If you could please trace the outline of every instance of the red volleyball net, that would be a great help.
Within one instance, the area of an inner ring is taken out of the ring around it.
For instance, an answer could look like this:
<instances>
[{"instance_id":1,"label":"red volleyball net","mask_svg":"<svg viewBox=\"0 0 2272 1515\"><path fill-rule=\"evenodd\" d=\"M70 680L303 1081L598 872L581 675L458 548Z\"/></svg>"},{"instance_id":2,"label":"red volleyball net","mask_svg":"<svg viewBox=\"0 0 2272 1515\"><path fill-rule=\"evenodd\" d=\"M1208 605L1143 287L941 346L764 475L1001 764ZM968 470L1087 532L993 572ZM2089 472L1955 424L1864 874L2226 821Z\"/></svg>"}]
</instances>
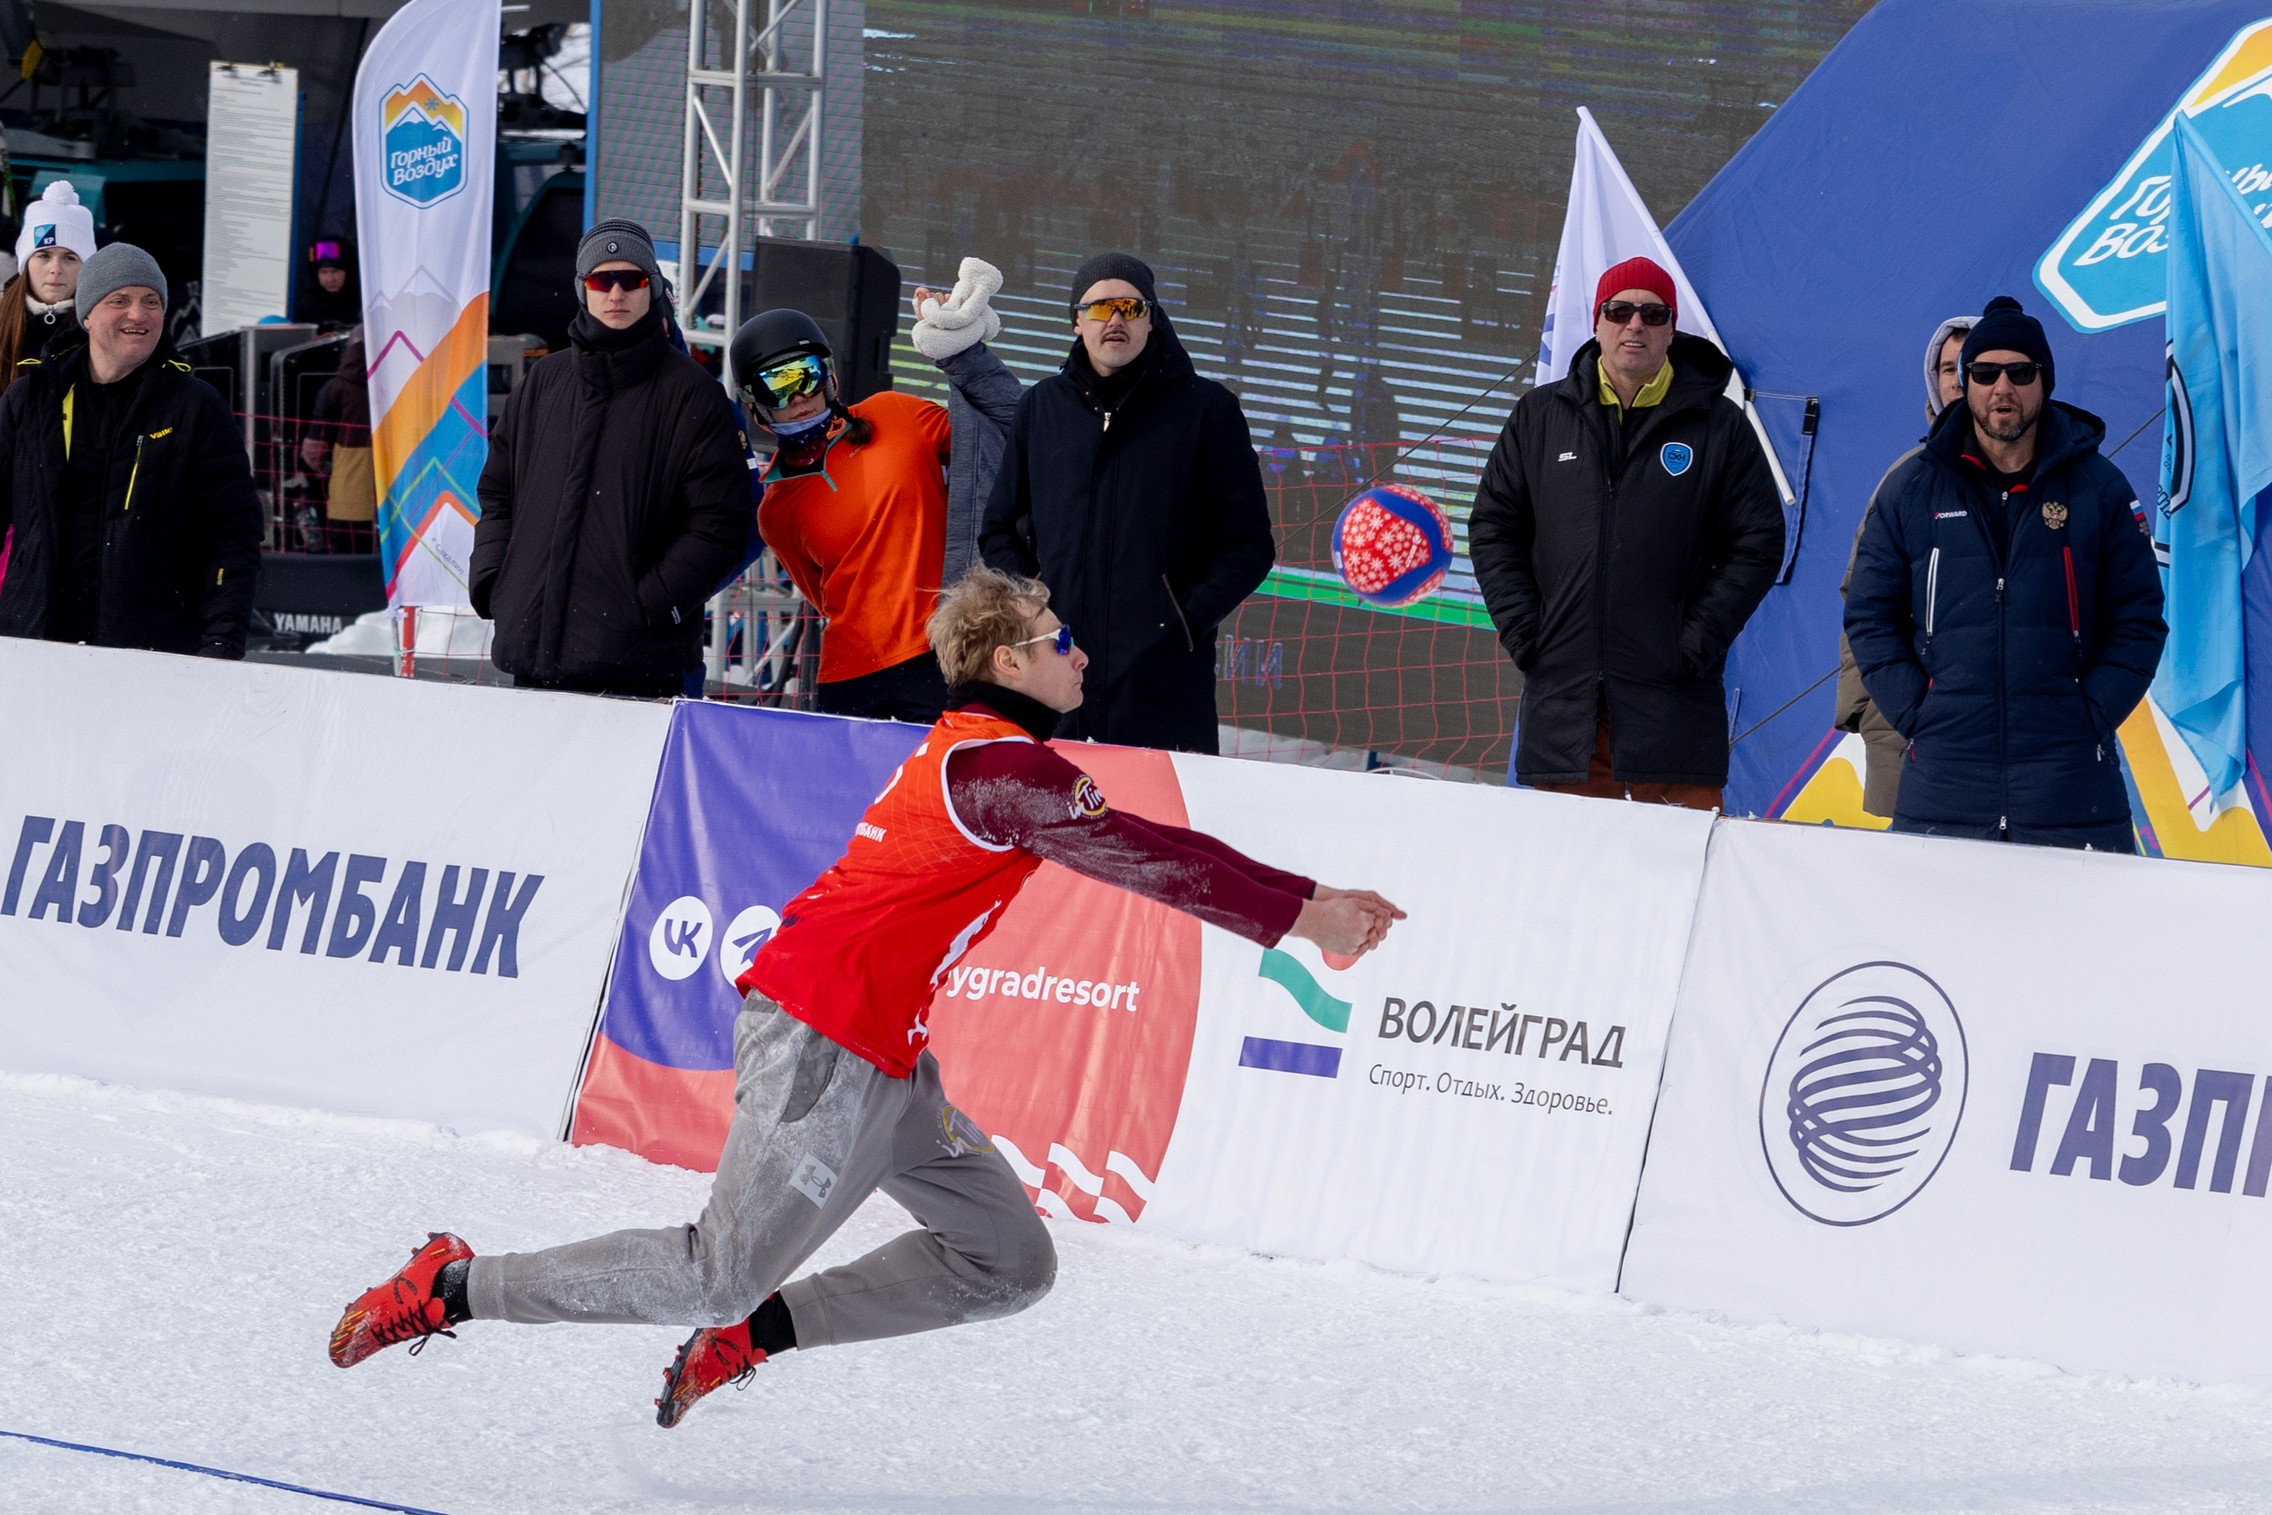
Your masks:
<instances>
[{"instance_id":1,"label":"red volleyball net","mask_svg":"<svg viewBox=\"0 0 2272 1515\"><path fill-rule=\"evenodd\" d=\"M1278 534L1278 564L1263 586L1224 625L1219 649L1218 706L1229 750L1240 755L1341 767L1401 769L1497 783L1504 779L1522 678L1498 644L1466 560L1466 519L1490 439L1454 436L1411 446L1381 443L1262 450L1261 456ZM1335 570L1331 534L1344 503L1374 483L1401 483L1431 496L1452 521L1457 559L1442 585L1413 605L1385 611L1362 602Z\"/></svg>"}]
</instances>

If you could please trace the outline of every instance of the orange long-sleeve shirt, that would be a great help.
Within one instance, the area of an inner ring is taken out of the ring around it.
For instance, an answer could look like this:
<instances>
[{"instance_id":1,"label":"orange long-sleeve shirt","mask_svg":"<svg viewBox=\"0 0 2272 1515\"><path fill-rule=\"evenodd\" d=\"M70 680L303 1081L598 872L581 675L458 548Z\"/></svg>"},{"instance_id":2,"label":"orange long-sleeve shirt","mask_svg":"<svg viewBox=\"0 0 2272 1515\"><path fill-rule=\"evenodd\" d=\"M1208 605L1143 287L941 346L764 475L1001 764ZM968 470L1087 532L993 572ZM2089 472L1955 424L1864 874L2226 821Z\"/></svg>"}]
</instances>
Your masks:
<instances>
[{"instance_id":1,"label":"orange long-sleeve shirt","mask_svg":"<svg viewBox=\"0 0 2272 1515\"><path fill-rule=\"evenodd\" d=\"M796 585L827 620L819 673L821 682L837 682L870 674L923 655L930 650L924 628L942 586L950 428L946 409L928 400L886 391L849 408L875 428L871 441L855 447L838 434L829 441L819 472L784 478L770 471L758 513L759 530Z\"/></svg>"}]
</instances>

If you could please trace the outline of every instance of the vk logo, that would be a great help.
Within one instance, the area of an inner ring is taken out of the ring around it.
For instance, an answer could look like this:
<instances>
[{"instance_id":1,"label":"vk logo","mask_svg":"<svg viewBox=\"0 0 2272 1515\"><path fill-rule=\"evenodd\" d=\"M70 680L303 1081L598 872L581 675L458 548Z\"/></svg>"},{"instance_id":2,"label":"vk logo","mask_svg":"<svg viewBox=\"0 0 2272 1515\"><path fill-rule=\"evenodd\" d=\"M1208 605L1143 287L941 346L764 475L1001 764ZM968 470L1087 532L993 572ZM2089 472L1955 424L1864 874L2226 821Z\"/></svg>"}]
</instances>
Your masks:
<instances>
[{"instance_id":1,"label":"vk logo","mask_svg":"<svg viewBox=\"0 0 2272 1515\"><path fill-rule=\"evenodd\" d=\"M708 907L700 898L689 895L676 899L660 913L650 931L648 941L648 958L656 974L673 981L687 979L699 970L711 949L713 921Z\"/></svg>"},{"instance_id":2,"label":"vk logo","mask_svg":"<svg viewBox=\"0 0 2272 1515\"><path fill-rule=\"evenodd\" d=\"M1784 1196L1799 1212L1827 1225L1856 1226L1882 1219L1912 1200L1938 1170L1955 1137L1966 1101L1968 1062L1964 1033L1953 1006L1938 985L1914 968L1891 962L1870 962L1847 969L1813 990L1788 1022L1768 1062L1759 1109L1760 1134L1769 1170Z\"/></svg>"},{"instance_id":3,"label":"vk logo","mask_svg":"<svg viewBox=\"0 0 2272 1515\"><path fill-rule=\"evenodd\" d=\"M1304 1015L1326 1031L1346 1035L1353 1005L1329 993L1297 959L1277 949L1264 949L1257 974L1283 988ZM1337 1076L1343 1049L1339 1046L1246 1036L1241 1047L1240 1066L1332 1078Z\"/></svg>"}]
</instances>

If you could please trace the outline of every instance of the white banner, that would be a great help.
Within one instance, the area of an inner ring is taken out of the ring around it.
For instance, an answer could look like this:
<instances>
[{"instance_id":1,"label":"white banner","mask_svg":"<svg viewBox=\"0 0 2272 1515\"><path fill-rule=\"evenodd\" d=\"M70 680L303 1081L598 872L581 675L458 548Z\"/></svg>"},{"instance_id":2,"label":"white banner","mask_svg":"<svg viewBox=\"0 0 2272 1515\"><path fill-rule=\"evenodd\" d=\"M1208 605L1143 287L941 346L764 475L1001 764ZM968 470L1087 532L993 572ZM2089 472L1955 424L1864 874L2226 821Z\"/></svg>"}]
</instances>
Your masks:
<instances>
[{"instance_id":1,"label":"white banner","mask_svg":"<svg viewBox=\"0 0 2272 1515\"><path fill-rule=\"evenodd\" d=\"M1119 1223L1282 1254L1610 1291L1629 1218L1712 817L1684 810L1088 744L1063 746L1119 810L1211 834L1269 865L1388 895L1410 912L1378 951L1351 962L1289 938L1270 950L1120 888L1046 863L987 936L947 969L925 1018L947 1087L1053 1217ZM921 735L914 728L680 703L577 1119L576 1135L696 1168L714 1165L732 1108L733 980Z\"/></svg>"},{"instance_id":2,"label":"white banner","mask_svg":"<svg viewBox=\"0 0 2272 1515\"><path fill-rule=\"evenodd\" d=\"M2272 879L2257 870L1767 824L1726 823L1715 836L1627 1262L1623 1292L1659 1304L2046 1360L2074 1370L2272 1382L2272 1306L2261 1287L2262 1259L2272 1251L2272 1026L2252 988L2272 978ZM2145 948L2138 922L2178 923L2168 952Z\"/></svg>"},{"instance_id":3,"label":"white banner","mask_svg":"<svg viewBox=\"0 0 2272 1515\"><path fill-rule=\"evenodd\" d=\"M293 208L297 177L300 93L297 69L216 61L210 64L202 276L200 291L202 334L210 335L286 316L291 296Z\"/></svg>"},{"instance_id":4,"label":"white banner","mask_svg":"<svg viewBox=\"0 0 2272 1515\"><path fill-rule=\"evenodd\" d=\"M1199 1009L1180 1117L1141 1224L1175 1235L1271 1252L1605 1292L1614 1286L1712 818L1691 811L1178 755L1174 762L1192 825L1271 863L1341 886L1378 888L1410 913L1375 954L1339 965L1291 938L1273 953L1213 927L1204 932Z\"/></svg>"},{"instance_id":5,"label":"white banner","mask_svg":"<svg viewBox=\"0 0 2272 1515\"><path fill-rule=\"evenodd\" d=\"M487 453L486 374L500 0L412 0L392 17L369 46L357 75L353 103L355 172L382 564L392 605L467 604L467 564L479 508L475 487Z\"/></svg>"},{"instance_id":6,"label":"white banner","mask_svg":"<svg viewBox=\"0 0 2272 1515\"><path fill-rule=\"evenodd\" d=\"M0 707L9 717L0 765L0 1066L540 1136L558 1133L584 1051L669 720L669 707L0 639Z\"/></svg>"},{"instance_id":7,"label":"white banner","mask_svg":"<svg viewBox=\"0 0 2272 1515\"><path fill-rule=\"evenodd\" d=\"M1700 297L1588 109L1581 106L1571 187L1544 321L1535 384L1546 385L1567 376L1575 356L1595 335L1594 293L1598 279L1614 265L1634 257L1648 257L1672 274L1678 297L1678 328L1727 350ZM1751 405L1740 370L1729 379L1728 397L1744 408L1759 439L1785 505L1795 500L1773 445Z\"/></svg>"}]
</instances>

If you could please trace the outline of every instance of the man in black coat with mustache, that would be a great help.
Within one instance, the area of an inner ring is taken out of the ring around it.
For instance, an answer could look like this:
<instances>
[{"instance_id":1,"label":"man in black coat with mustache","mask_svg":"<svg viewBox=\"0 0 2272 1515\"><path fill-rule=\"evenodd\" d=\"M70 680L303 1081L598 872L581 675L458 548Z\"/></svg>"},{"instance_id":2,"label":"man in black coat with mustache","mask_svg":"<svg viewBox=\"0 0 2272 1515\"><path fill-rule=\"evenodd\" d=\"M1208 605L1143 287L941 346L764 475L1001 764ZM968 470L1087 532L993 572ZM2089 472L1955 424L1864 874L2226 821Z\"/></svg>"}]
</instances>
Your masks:
<instances>
[{"instance_id":1,"label":"man in black coat with mustache","mask_svg":"<svg viewBox=\"0 0 2272 1515\"><path fill-rule=\"evenodd\" d=\"M1236 396L1219 383L1199 377L1156 297L1152 269L1129 255L1113 253L1090 257L1074 276L1070 313L1076 337L1060 373L1035 385L1022 399L981 532L980 549L988 565L1050 583L1058 610L1090 656L1088 700L1062 725L1060 736L1211 754L1219 750L1214 691L1217 628L1264 579L1276 557L1261 473Z\"/></svg>"}]
</instances>

